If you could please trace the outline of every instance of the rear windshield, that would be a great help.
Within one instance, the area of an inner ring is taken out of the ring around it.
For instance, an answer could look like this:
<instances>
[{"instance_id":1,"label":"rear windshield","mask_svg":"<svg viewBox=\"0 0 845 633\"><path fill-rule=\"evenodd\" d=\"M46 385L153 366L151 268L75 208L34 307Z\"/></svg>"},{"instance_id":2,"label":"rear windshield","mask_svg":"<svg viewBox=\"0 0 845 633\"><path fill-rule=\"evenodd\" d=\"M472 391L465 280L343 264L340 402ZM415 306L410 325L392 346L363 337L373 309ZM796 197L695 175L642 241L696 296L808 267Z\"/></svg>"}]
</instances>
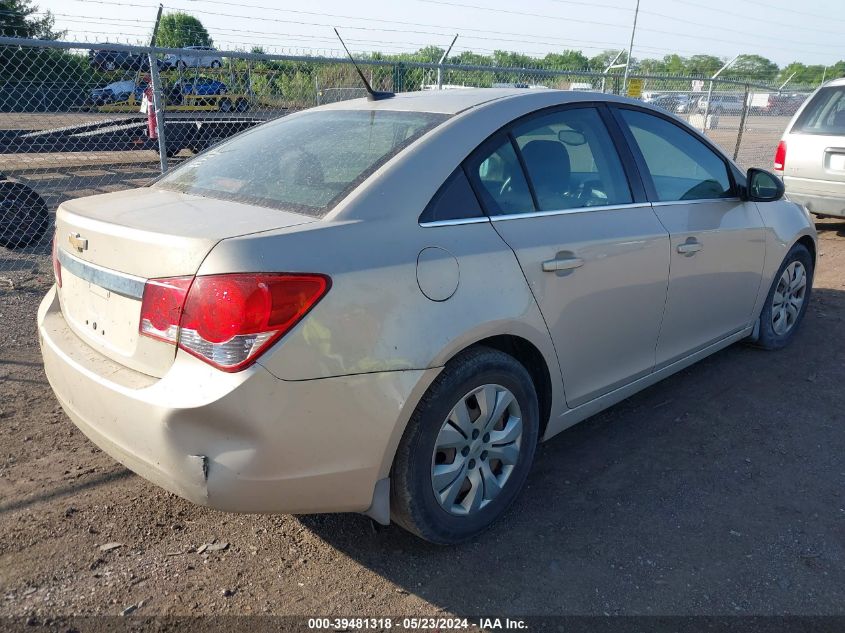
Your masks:
<instances>
[{"instance_id":1,"label":"rear windshield","mask_svg":"<svg viewBox=\"0 0 845 633\"><path fill-rule=\"evenodd\" d=\"M176 168L155 183L155 187L208 197L226 199L321 217L387 160L431 129L447 119L448 115L418 112L363 111L317 111L280 119L258 126L219 145Z\"/></svg>"},{"instance_id":2,"label":"rear windshield","mask_svg":"<svg viewBox=\"0 0 845 633\"><path fill-rule=\"evenodd\" d=\"M801 114L791 131L812 134L839 135L845 135L845 86L821 88L812 99Z\"/></svg>"}]
</instances>

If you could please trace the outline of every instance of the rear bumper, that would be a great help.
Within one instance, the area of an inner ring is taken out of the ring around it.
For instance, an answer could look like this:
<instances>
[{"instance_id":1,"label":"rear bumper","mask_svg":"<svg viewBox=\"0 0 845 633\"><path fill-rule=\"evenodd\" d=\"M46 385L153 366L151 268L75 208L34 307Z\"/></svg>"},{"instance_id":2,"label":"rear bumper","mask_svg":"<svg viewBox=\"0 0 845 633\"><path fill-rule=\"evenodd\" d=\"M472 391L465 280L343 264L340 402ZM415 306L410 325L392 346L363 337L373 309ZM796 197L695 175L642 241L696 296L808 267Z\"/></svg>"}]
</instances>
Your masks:
<instances>
[{"instance_id":1,"label":"rear bumper","mask_svg":"<svg viewBox=\"0 0 845 633\"><path fill-rule=\"evenodd\" d=\"M789 199L794 202L805 206L811 213L828 215L839 217L845 217L845 197L840 197L827 194L814 194L802 192L797 192L790 190L788 181L786 181L786 192Z\"/></svg>"},{"instance_id":2,"label":"rear bumper","mask_svg":"<svg viewBox=\"0 0 845 633\"><path fill-rule=\"evenodd\" d=\"M38 313L39 335L47 378L66 413L87 437L123 465L154 483L193 502L227 511L297 513L364 511L371 507L376 481L387 476L395 449L416 401L440 370L386 372L304 381L281 381L258 364L234 375L218 371L187 354L179 353L169 372L159 380L119 366L90 348L69 329L62 316L54 288L44 299Z\"/></svg>"}]
</instances>

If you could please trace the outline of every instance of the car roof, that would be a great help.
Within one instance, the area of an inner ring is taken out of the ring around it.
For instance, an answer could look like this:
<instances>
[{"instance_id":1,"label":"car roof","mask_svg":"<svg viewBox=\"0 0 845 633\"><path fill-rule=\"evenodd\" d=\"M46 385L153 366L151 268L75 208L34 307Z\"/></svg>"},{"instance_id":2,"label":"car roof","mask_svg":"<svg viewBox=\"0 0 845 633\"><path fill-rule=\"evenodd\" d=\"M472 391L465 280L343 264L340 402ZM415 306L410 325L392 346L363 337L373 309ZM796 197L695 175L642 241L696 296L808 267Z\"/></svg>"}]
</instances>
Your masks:
<instances>
[{"instance_id":1,"label":"car roof","mask_svg":"<svg viewBox=\"0 0 845 633\"><path fill-rule=\"evenodd\" d=\"M466 89L436 90L399 93L392 97L373 101L363 98L341 101L321 106L314 109L327 110L375 110L412 111L447 114L452 115L495 101L504 99L531 98L540 95L554 95L558 103L572 103L584 101L631 101L623 97L595 92L555 90L551 89L489 88L470 88Z\"/></svg>"},{"instance_id":2,"label":"car roof","mask_svg":"<svg viewBox=\"0 0 845 633\"><path fill-rule=\"evenodd\" d=\"M844 86L845 84L845 77L840 78L832 80L825 83L824 86Z\"/></svg>"}]
</instances>

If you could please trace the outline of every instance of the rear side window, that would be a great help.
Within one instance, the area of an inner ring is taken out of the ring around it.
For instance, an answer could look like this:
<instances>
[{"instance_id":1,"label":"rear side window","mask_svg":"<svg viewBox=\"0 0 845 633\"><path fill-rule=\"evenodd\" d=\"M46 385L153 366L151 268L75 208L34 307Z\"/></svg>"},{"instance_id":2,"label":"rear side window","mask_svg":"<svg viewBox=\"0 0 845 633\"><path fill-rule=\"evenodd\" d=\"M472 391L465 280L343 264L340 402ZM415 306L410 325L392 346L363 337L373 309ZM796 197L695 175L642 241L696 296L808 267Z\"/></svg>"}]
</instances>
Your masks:
<instances>
[{"instance_id":1,"label":"rear side window","mask_svg":"<svg viewBox=\"0 0 845 633\"><path fill-rule=\"evenodd\" d=\"M518 157L508 137L498 136L494 144L488 147L489 151L484 151L484 145L481 151L467 162L467 170L476 183L484 205L490 215L501 215L534 212L535 209L531 193Z\"/></svg>"},{"instance_id":2,"label":"rear side window","mask_svg":"<svg viewBox=\"0 0 845 633\"><path fill-rule=\"evenodd\" d=\"M480 218L485 216L462 168L458 167L445 182L432 199L420 217L419 222L424 223L437 222L453 220Z\"/></svg>"},{"instance_id":3,"label":"rear side window","mask_svg":"<svg viewBox=\"0 0 845 633\"><path fill-rule=\"evenodd\" d=\"M256 127L219 145L173 170L156 183L155 187L208 197L226 199L322 217L379 167L404 148L447 119L447 115L431 113L370 110L330 110L310 112L280 119Z\"/></svg>"},{"instance_id":4,"label":"rear side window","mask_svg":"<svg viewBox=\"0 0 845 633\"><path fill-rule=\"evenodd\" d=\"M682 201L726 198L734 195L726 163L718 154L697 138L682 128L660 117L634 110L620 109L621 116L627 124L644 159L659 201Z\"/></svg>"},{"instance_id":5,"label":"rear side window","mask_svg":"<svg viewBox=\"0 0 845 633\"><path fill-rule=\"evenodd\" d=\"M845 86L826 87L818 91L804 110L791 131L810 134L845 135Z\"/></svg>"}]
</instances>

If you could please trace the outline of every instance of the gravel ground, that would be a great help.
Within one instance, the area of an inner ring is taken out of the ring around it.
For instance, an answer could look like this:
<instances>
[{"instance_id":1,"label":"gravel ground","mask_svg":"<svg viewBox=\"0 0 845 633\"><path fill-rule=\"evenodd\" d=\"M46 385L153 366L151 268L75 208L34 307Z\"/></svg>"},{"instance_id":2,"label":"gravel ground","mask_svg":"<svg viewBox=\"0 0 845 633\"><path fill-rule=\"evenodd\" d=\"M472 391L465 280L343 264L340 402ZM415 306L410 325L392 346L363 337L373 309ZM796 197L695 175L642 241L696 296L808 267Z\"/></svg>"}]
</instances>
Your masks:
<instances>
[{"instance_id":1,"label":"gravel ground","mask_svg":"<svg viewBox=\"0 0 845 633\"><path fill-rule=\"evenodd\" d=\"M255 614L426 615L660 614L664 615L845 614L845 435L842 396L845 380L845 222L819 221L822 251L811 307L801 330L789 349L770 354L737 344L541 445L528 488L503 521L476 541L453 549L429 545L392 526L383 528L356 514L304 517L227 514L196 507L133 476L88 442L56 405L42 371L33 323L40 294L26 287L0 296L0 432L0 616L44 618L70 615L117 614L134 607L137 615Z\"/></svg>"}]
</instances>

